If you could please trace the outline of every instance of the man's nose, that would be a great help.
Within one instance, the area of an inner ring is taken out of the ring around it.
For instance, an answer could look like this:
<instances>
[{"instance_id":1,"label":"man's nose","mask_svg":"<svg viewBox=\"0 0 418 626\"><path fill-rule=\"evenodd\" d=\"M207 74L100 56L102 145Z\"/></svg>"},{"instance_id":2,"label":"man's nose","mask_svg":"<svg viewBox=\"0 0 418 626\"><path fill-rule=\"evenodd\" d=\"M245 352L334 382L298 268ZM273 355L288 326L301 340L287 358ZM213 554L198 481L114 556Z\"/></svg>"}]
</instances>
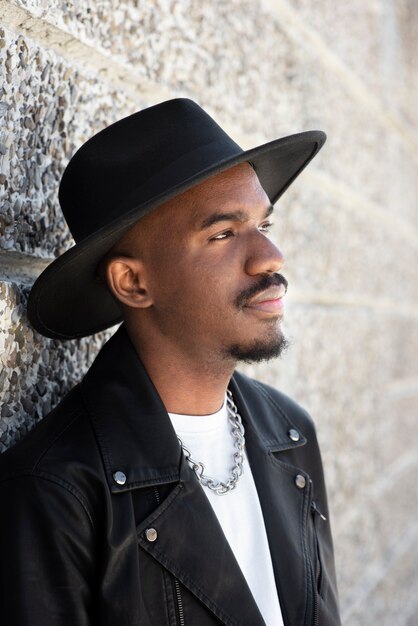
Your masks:
<instances>
[{"instance_id":1,"label":"man's nose","mask_svg":"<svg viewBox=\"0 0 418 626\"><path fill-rule=\"evenodd\" d=\"M280 271L284 264L285 260L283 255L279 248L268 238L263 233L257 232L252 238L251 247L249 251L245 266L245 270L248 275L269 274L276 273Z\"/></svg>"}]
</instances>

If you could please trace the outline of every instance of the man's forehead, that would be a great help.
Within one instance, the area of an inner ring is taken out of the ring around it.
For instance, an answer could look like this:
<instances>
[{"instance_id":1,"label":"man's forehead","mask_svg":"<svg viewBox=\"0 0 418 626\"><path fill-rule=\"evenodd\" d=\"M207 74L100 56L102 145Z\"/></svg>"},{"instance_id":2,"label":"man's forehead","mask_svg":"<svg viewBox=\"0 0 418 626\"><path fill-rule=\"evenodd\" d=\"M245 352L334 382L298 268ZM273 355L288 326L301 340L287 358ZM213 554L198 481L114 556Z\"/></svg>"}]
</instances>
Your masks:
<instances>
[{"instance_id":1,"label":"man's forehead","mask_svg":"<svg viewBox=\"0 0 418 626\"><path fill-rule=\"evenodd\" d=\"M205 212L211 212L215 211L225 213L229 211L234 212L240 211L242 213L255 210L268 211L269 215L273 208L267 195L262 187L254 170L249 163L243 163L208 179L190 190L177 199L189 208L189 216L192 221L199 220Z\"/></svg>"},{"instance_id":2,"label":"man's forehead","mask_svg":"<svg viewBox=\"0 0 418 626\"><path fill-rule=\"evenodd\" d=\"M217 195L222 195L230 191L239 191L244 186L254 186L262 188L257 175L254 169L250 163L243 162L209 177L204 181L192 188L187 193L198 195L204 194Z\"/></svg>"}]
</instances>

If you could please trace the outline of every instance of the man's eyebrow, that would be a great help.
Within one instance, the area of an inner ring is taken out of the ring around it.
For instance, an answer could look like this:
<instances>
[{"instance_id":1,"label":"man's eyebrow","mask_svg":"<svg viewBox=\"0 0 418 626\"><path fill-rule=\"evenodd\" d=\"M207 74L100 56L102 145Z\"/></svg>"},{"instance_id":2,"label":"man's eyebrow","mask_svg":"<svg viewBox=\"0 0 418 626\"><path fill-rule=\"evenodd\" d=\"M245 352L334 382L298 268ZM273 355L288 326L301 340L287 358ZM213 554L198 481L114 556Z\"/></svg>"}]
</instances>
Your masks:
<instances>
[{"instance_id":1,"label":"man's eyebrow","mask_svg":"<svg viewBox=\"0 0 418 626\"><path fill-rule=\"evenodd\" d=\"M235 211L220 213L215 213L206 217L200 225L199 229L202 230L206 229L220 222L227 221L235 221L244 222L248 219L248 215L246 212L239 210ZM267 208L263 219L269 217L272 213L274 209L273 205L270 204Z\"/></svg>"}]
</instances>

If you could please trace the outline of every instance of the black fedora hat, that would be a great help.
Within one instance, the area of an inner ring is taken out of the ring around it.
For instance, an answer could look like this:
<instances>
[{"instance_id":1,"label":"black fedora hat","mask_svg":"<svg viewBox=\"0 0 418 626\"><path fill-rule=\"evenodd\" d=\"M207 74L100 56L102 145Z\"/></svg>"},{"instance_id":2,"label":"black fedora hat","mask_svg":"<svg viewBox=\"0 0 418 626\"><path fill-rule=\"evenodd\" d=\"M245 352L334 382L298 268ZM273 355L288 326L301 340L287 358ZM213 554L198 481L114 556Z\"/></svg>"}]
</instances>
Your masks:
<instances>
[{"instance_id":1,"label":"black fedora hat","mask_svg":"<svg viewBox=\"0 0 418 626\"><path fill-rule=\"evenodd\" d=\"M247 161L251 163L272 204L278 199L321 148L327 136L321 131L309 131L285 137L246 151L241 149L199 105L188 99L178 98L150 107L116 122L91 138L75 153L64 172L59 191L60 204L76 244L47 267L34 283L28 300L28 317L34 328L45 336L63 339L82 337L105 329L121 321L121 310L103 282L95 274L100 260L135 222L162 203L210 177L237 164Z\"/></svg>"}]
</instances>

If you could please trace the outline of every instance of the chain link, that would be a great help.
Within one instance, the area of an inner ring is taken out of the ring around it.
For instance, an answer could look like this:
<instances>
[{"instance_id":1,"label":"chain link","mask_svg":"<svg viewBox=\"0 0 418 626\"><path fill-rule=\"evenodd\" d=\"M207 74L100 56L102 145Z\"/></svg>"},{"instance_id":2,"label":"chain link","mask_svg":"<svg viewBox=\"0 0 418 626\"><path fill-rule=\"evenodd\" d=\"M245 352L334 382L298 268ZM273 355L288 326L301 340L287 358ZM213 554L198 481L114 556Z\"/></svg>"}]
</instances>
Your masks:
<instances>
[{"instance_id":1,"label":"chain link","mask_svg":"<svg viewBox=\"0 0 418 626\"><path fill-rule=\"evenodd\" d=\"M237 408L233 400L231 391L227 389L227 403L228 419L231 426L231 433L235 440L234 443L235 451L233 457L234 461L234 465L231 471L231 475L226 482L221 481L206 475L205 474L205 466L202 462L194 460L190 451L183 443L179 436L178 438L184 454L191 468L195 473L202 485L208 488L218 495L223 495L234 489L239 479L243 472L245 437L245 432L243 424Z\"/></svg>"}]
</instances>

